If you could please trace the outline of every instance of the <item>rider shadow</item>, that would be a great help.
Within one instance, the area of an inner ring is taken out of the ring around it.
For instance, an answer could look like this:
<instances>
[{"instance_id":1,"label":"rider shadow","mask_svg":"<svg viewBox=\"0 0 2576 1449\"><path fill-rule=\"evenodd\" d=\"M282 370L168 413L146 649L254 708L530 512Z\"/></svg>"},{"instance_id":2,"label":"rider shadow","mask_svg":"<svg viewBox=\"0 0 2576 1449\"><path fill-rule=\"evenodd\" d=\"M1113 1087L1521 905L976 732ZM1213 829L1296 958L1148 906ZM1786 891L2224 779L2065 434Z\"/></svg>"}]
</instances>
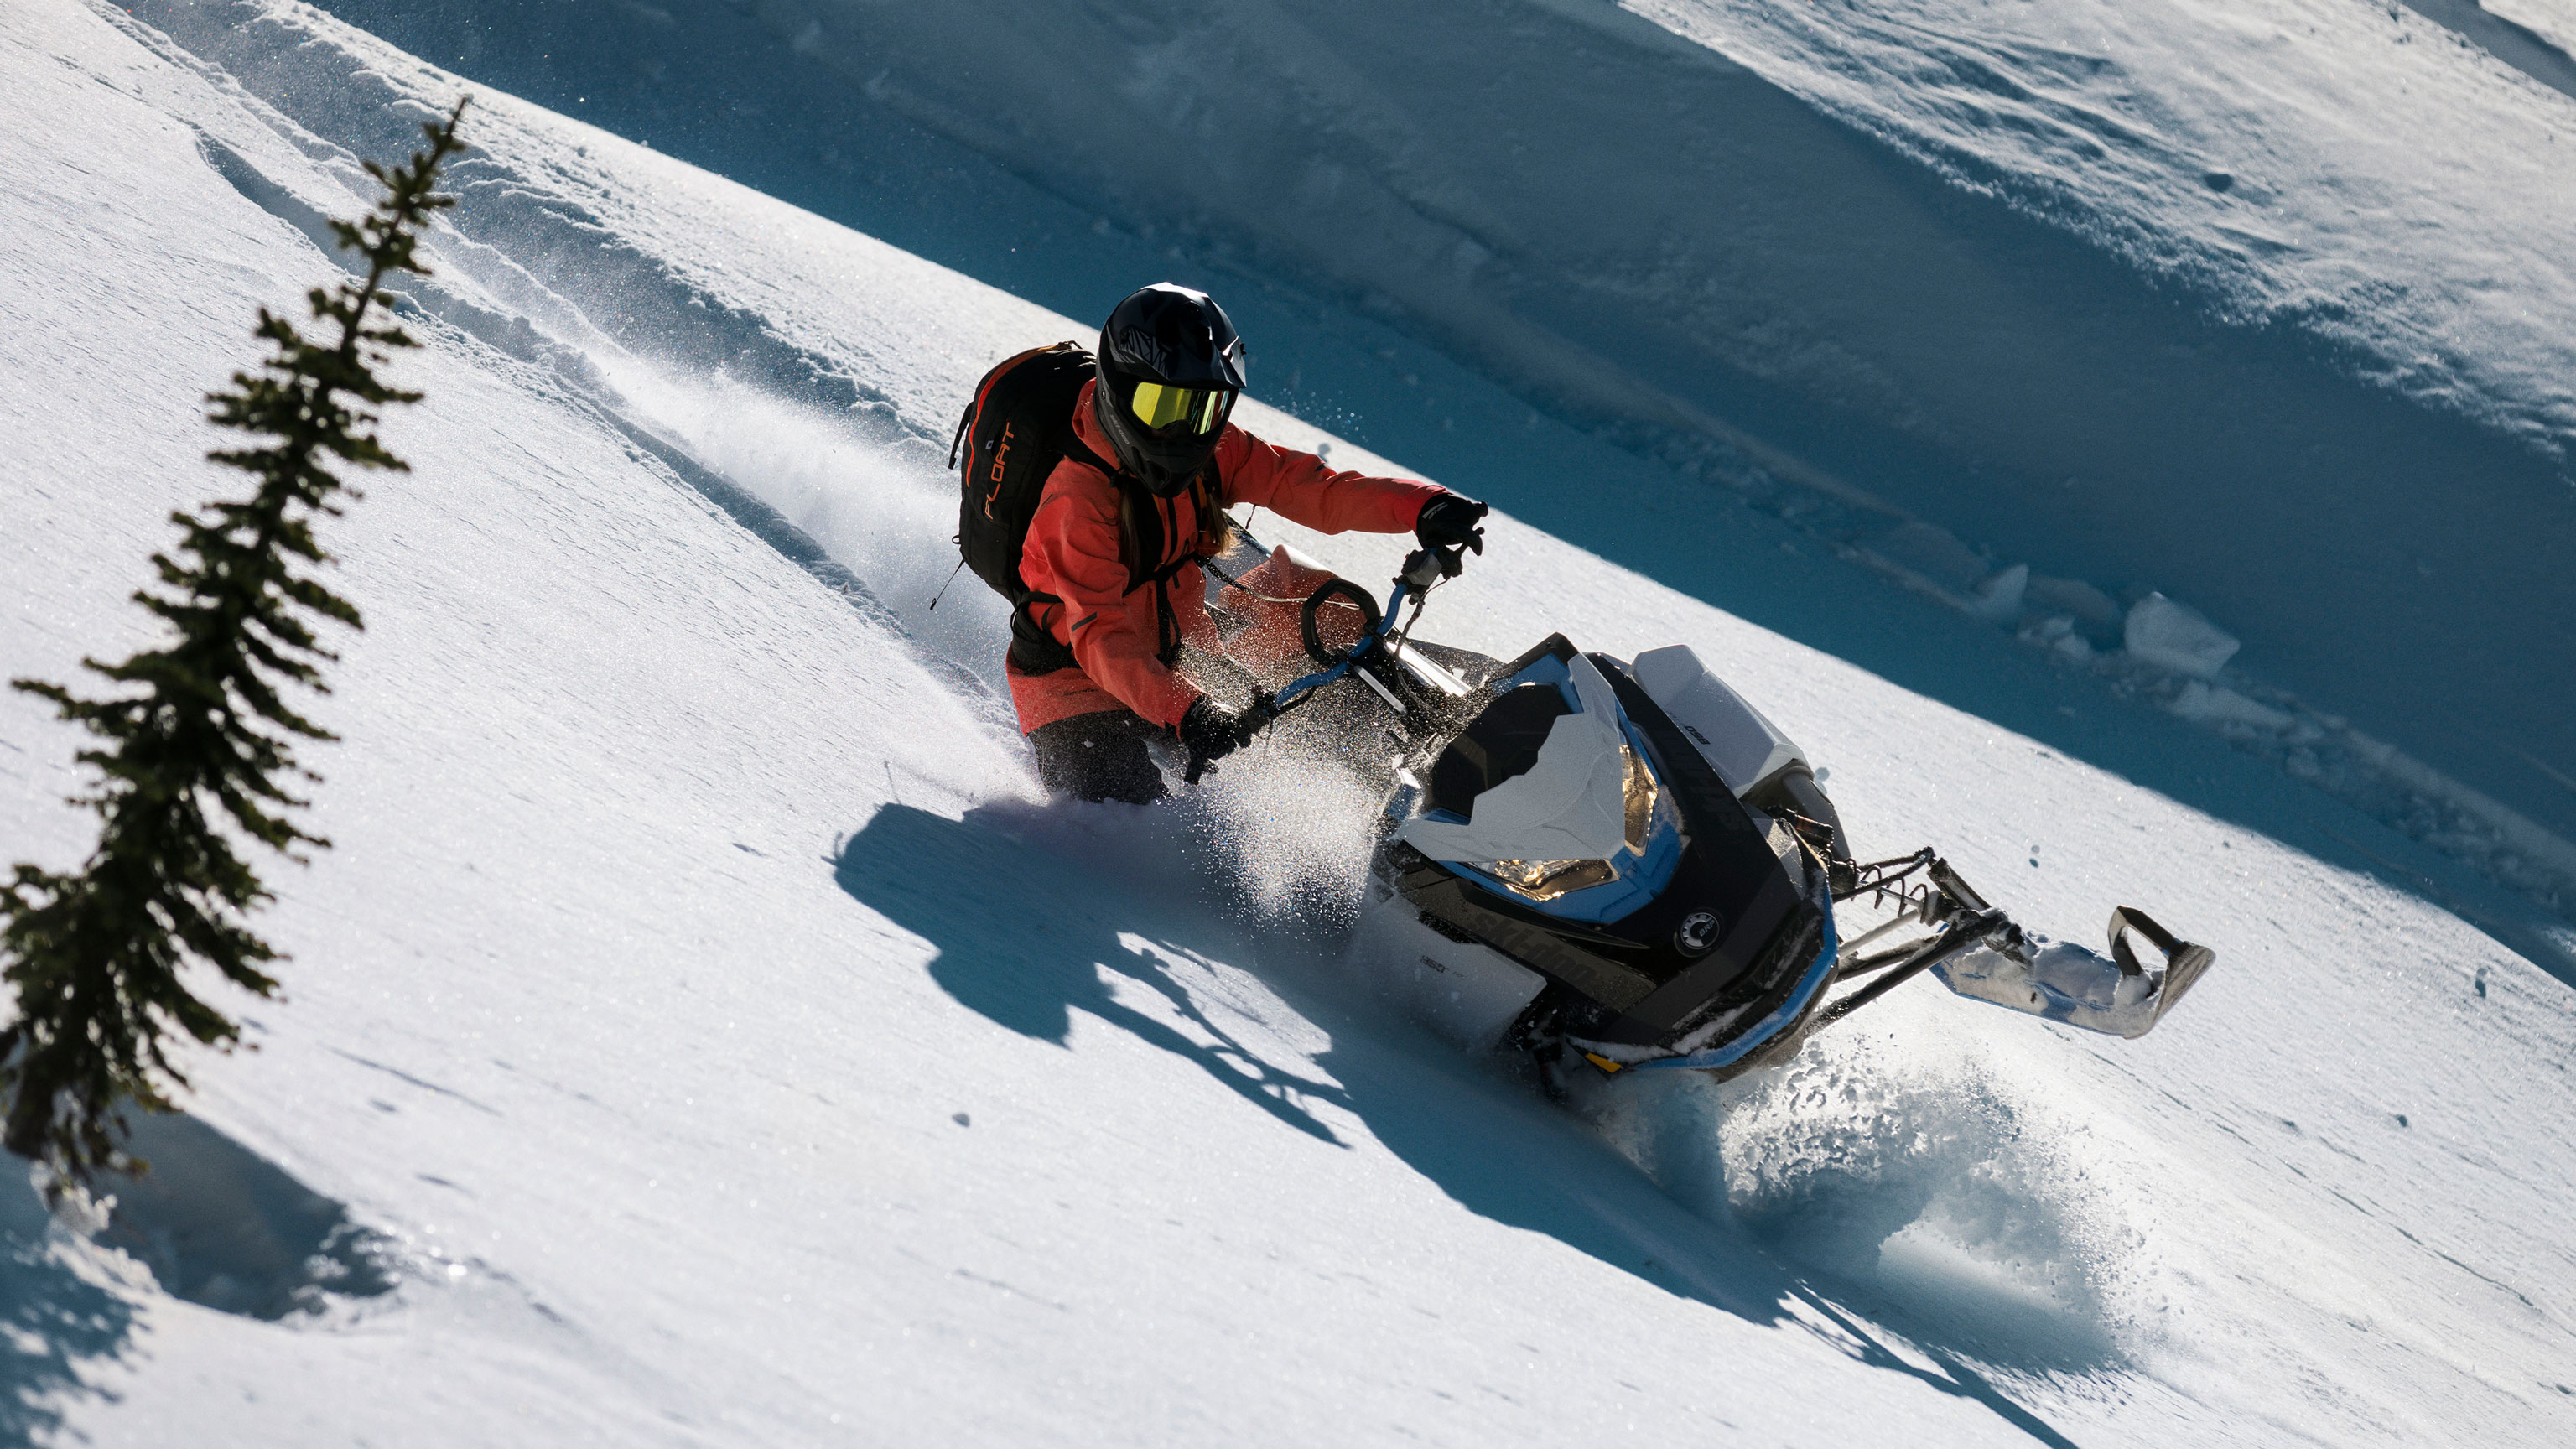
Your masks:
<instances>
[{"instance_id":1,"label":"rider shadow","mask_svg":"<svg viewBox=\"0 0 2576 1449\"><path fill-rule=\"evenodd\" d=\"M1329 1002L1294 1004L1329 1030L1335 1045L1321 1058L1339 1087L1279 1071L1237 1042L1157 960L1201 956L1174 940L1207 935L1205 956L1240 959L1242 940L1189 906L1150 919L1139 912L1141 893L1115 889L1048 846L1013 839L987 810L955 820L900 805L885 806L835 856L837 882L856 899L939 949L928 973L958 1003L1026 1037L1065 1044L1077 1009L1186 1059L1285 1126L1348 1147L1310 1108L1324 1103L1350 1111L1379 1143L1467 1210L1492 1221L1549 1237L1621 1272L1760 1326L1802 1325L1853 1358L1984 1405L2041 1444L2070 1443L1972 1368L1969 1359L2038 1375L2097 1366L2073 1361L2011 1361L1906 1325L1904 1342L1934 1369L1901 1355L1845 1305L1868 1297L1789 1263L1749 1236L1713 1227L1645 1177L1570 1114L1544 1104L1527 1086L1395 1023L1345 1021ZM1121 1001L1121 987L1150 990L1203 1041ZM1265 960L1298 945L1264 936Z\"/></svg>"},{"instance_id":2,"label":"rider shadow","mask_svg":"<svg viewBox=\"0 0 2576 1449\"><path fill-rule=\"evenodd\" d=\"M1160 958L1202 956L1159 932L1153 940L1120 928L1102 908L1111 899L1128 924L1174 924L1137 921L1133 896L1106 896L1099 879L1004 833L977 812L960 821L891 803L843 845L835 860L836 882L848 893L897 925L939 946L928 974L960 1004L1020 1034L1065 1046L1077 1009L1197 1065L1214 1080L1288 1127L1340 1146L1340 1138L1309 1109L1310 1101L1344 1103L1337 1088L1279 1072L1210 1016ZM1204 1041L1120 999L1120 986L1149 990ZM962 882L991 882L992 891L962 890Z\"/></svg>"}]
</instances>

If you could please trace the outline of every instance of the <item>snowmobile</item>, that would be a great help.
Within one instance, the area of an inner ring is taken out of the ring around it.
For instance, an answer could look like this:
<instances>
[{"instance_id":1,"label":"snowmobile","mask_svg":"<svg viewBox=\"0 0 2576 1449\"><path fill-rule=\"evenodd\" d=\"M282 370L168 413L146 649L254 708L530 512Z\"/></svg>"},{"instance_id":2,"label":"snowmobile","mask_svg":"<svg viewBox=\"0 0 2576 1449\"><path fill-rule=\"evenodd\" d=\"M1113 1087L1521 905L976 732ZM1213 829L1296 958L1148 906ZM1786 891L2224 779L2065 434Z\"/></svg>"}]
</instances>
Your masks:
<instances>
[{"instance_id":1,"label":"snowmobile","mask_svg":"<svg viewBox=\"0 0 2576 1449\"><path fill-rule=\"evenodd\" d=\"M1465 1041L1528 1053L1553 1091L1572 1073L1686 1069L1727 1077L1786 1061L1815 1033L1928 972L1955 994L2089 1030L2133 1039L2152 1029L2214 963L2214 954L2128 906L2110 913L2108 956L2025 932L1931 849L1861 863L1852 856L1836 810L1799 746L1680 644L1617 660L1554 635L1507 662L1413 638L1426 597L1464 562L1455 550L1415 550L1385 601L1283 548L1264 553L1247 538L1211 567L1211 601L1226 651L1194 672L1229 676L1250 717L1303 751L1336 753L1383 793L1357 943L1395 988ZM1845 939L1837 908L1887 917ZM1209 764L1191 760L1185 778L1195 784Z\"/></svg>"}]
</instances>

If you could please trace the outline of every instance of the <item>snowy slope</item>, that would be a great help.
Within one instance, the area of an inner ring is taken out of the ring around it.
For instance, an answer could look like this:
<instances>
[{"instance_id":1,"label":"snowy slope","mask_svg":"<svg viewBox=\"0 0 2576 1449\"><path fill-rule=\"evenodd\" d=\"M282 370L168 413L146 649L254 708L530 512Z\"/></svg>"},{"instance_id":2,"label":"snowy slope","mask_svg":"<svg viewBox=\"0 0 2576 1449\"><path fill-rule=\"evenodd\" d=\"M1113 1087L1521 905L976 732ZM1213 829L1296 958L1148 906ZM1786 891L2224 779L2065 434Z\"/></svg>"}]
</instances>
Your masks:
<instances>
[{"instance_id":1,"label":"snowy slope","mask_svg":"<svg viewBox=\"0 0 2576 1449\"><path fill-rule=\"evenodd\" d=\"M2531 908L2576 927L2576 715L2564 708L2576 500L2556 451L2568 330L2566 112L2544 50L2466 2L2395 11L2358 3L2124 10L2096 26L2090 5L1652 5L1630 14L1602 0L1363 5L843 3L613 5L334 0L326 8L426 54L1081 318L1159 272L1218 290L1255 344L1255 383L1290 411L1464 486L1615 562L2115 771L2142 771L2124 738L2027 705L2025 670L1963 666L1966 631L2017 634L2072 680L2062 704L2084 720L2166 708L2409 837L2481 883L2449 900L2567 973L2576 963L2516 932ZM2155 589L2205 610L2245 645L2207 695L2127 649L2122 607ZM1741 507L1794 524L1789 546L1866 566L1715 567L1704 539L1738 528ZM142 11L208 54L232 50L246 9L148 0ZM2278 828L2192 768L2155 768L2158 788L2257 828ZM1891 583L1966 607L1946 628L1891 605ZM2494 886L2523 899L2497 911L2469 901Z\"/></svg>"},{"instance_id":2,"label":"snowy slope","mask_svg":"<svg viewBox=\"0 0 2576 1449\"><path fill-rule=\"evenodd\" d=\"M1657 509L1738 498L1919 588L1995 587L1995 626L2051 648L2073 626L2097 690L2183 713L2571 922L2576 913L2576 716L2565 710L2576 500L2566 469L2570 106L2556 52L2464 1L2269 0L2256 6L1611 4L1606 0L1463 0L1406 6L1135 0L1076 8L1030 0L890 6L819 0L640 5L329 0L335 12L483 81L557 106L1079 317L1164 270L1224 294L1254 341L1257 383L1294 412L1469 487L1626 566L1991 719L2013 701L1928 651L1879 587L1790 603L1772 581L1709 570L1598 497L1605 479ZM2243 642L2218 709L2127 671L2120 608L2154 590L2196 605ZM230 11L152 0L144 13L204 28ZM2043 720L2015 722L2108 767L2120 762Z\"/></svg>"},{"instance_id":3,"label":"snowy slope","mask_svg":"<svg viewBox=\"0 0 2576 1449\"><path fill-rule=\"evenodd\" d=\"M2345 340L2401 390L2479 415L2556 451L2576 426L2576 394L2569 391L2568 191L2576 168L2576 64L2540 45L2517 66L2441 20L2474 25L2478 5L2429 3L2408 9L2314 0L1990 6L1939 0L1867 7L1773 7L1718 0L1644 0L1634 8L1677 31L1707 41L1826 108L2031 209L2057 214L2114 249L2186 280L2249 317L2295 320Z\"/></svg>"},{"instance_id":4,"label":"snowy slope","mask_svg":"<svg viewBox=\"0 0 2576 1449\"><path fill-rule=\"evenodd\" d=\"M1439 600L1445 638L1505 650L1559 626L1596 648L1692 643L1817 752L1865 843L1935 841L2036 926L2082 937L2112 900L2138 900L2221 947L2222 967L2153 1039L2102 1043L1934 996L1901 995L1791 1075L1728 1094L1607 1095L1570 1114L1382 1010L1329 926L1352 818L1295 763L1252 756L1188 806L1158 815L1040 805L980 672L1000 642L992 601L963 588L924 617L946 547L939 454L959 391L1001 351L1081 328L893 248L531 106L487 94L409 374L431 397L388 431L414 473L380 480L329 536L369 625L335 671L315 823L338 848L275 880L290 999L253 1008L257 1054L202 1064L193 1113L144 1144L164 1165L94 1242L8 1198L0 1425L23 1438L120 1443L1560 1442L1572 1433L1790 1443L2556 1442L2576 1406L2569 991L2436 906L1905 690L1505 518L1478 570ZM0 16L0 406L9 436L0 669L56 677L144 637L124 597L171 508L217 491L195 400L244 357L248 315L329 274L309 220L359 205L346 148L379 155L458 89L455 79L295 8L210 68L112 8L33 0ZM68 734L15 694L0 703L0 835L12 855L67 862L83 843ZM2151 715L2176 757L2259 800L2278 777ZM1749 513L1717 558L1752 569L1796 536ZM2316 826L2397 858L2408 843L2328 804ZM1366 578L1384 543L1308 540ZM1322 443L1311 429L1248 405L1257 430ZM301 1287L322 1312L250 1317Z\"/></svg>"}]
</instances>

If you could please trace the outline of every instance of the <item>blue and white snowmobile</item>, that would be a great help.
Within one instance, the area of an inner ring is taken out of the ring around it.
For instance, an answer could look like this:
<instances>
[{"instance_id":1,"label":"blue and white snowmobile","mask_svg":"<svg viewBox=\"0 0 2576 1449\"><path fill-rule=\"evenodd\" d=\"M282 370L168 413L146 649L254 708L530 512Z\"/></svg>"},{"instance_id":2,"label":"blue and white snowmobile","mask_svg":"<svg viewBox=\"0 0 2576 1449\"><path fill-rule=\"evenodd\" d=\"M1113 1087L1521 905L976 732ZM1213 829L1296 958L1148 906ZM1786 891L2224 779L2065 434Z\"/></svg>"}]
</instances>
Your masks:
<instances>
[{"instance_id":1,"label":"blue and white snowmobile","mask_svg":"<svg viewBox=\"0 0 2576 1449\"><path fill-rule=\"evenodd\" d=\"M1253 696L1254 715L1375 773L1386 799L1358 936L1363 951L1458 1036L1530 1053L1553 1085L1562 1071L1701 1070L1724 1077L1787 1060L1808 1036L1927 971L1957 994L2093 1031L2134 1038L2152 1029L2215 960L2131 907L2112 912L2108 955L2028 935L1930 850L1859 864L1802 750L1683 645L1648 651L1629 661L1579 650L1559 634L1508 663L1411 639L1425 596L1461 560L1415 551L1383 608L1351 581L1331 577L1300 601L1300 643L1318 669ZM1837 906L1875 907L1893 916L1846 940L1837 927ZM1216 602L1290 604L1229 573L1236 585ZM1257 575L1320 578L1282 549Z\"/></svg>"}]
</instances>

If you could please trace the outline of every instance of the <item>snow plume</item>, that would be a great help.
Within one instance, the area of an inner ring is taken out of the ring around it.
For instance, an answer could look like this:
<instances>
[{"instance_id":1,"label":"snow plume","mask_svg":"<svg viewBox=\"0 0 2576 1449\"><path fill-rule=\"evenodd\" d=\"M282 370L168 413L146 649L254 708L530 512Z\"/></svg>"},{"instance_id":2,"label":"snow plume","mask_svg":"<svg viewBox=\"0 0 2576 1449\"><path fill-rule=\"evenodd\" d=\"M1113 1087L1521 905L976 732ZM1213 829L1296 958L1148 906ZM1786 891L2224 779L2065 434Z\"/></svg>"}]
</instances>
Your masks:
<instances>
[{"instance_id":1,"label":"snow plume","mask_svg":"<svg viewBox=\"0 0 2576 1449\"><path fill-rule=\"evenodd\" d=\"M877 408L827 409L718 372L686 373L603 352L593 359L620 398L651 431L684 450L692 461L766 504L857 577L920 650L983 682L993 706L1007 713L1001 643L1008 638L1008 605L977 578L956 571L956 483L942 452ZM1213 890L1241 915L1276 930L1337 931L1355 915L1376 800L1348 770L1290 739L1274 734L1225 760L1196 791L1181 788L1178 757L1165 761L1177 797L1165 826L1111 824L1122 807L1105 807L1092 827L1156 837L1155 843L1127 842L1137 852L1185 851L1197 891Z\"/></svg>"},{"instance_id":2,"label":"snow plume","mask_svg":"<svg viewBox=\"0 0 2576 1449\"><path fill-rule=\"evenodd\" d=\"M1802 1262L1878 1286L1917 1315L1981 1319L1989 1332L2009 1331L2014 1319L2060 1318L2107 1332L2127 1283L2124 1265L2135 1238L2101 1183L2089 1175L2074 1127L1981 1062L1908 1062L1875 1041L1845 1052L1819 1041L1789 1067L1730 1083L1727 1111L1715 1122L1723 1163L1726 1207L1732 1219Z\"/></svg>"},{"instance_id":3,"label":"snow plume","mask_svg":"<svg viewBox=\"0 0 2576 1449\"><path fill-rule=\"evenodd\" d=\"M716 371L683 371L603 348L590 359L637 422L708 473L754 497L850 572L921 652L951 667L956 683L971 692L980 680L988 714L1009 715L1000 644L1007 639L1008 605L978 579L956 571L956 485L941 449L872 405L841 410L783 396L770 388ZM1172 851L1187 859L1188 893L1216 895L1222 905L1254 923L1302 935L1338 932L1356 913L1376 799L1351 772L1290 733L1270 735L1223 762L1199 789L1183 789L1177 755L1163 761L1176 796L1163 823L1126 822L1124 807L1072 808L1093 829L1117 836L1130 865L1158 875L1175 867Z\"/></svg>"},{"instance_id":4,"label":"snow plume","mask_svg":"<svg viewBox=\"0 0 2576 1449\"><path fill-rule=\"evenodd\" d=\"M1342 930L1357 916L1377 800L1347 768L1275 740L1261 740L1223 762L1210 784L1188 801L1189 828L1207 844L1219 879L1228 881L1237 908L1261 923L1305 933Z\"/></svg>"},{"instance_id":5,"label":"snow plume","mask_svg":"<svg viewBox=\"0 0 2576 1449\"><path fill-rule=\"evenodd\" d=\"M997 696L1005 694L997 641L1007 636L1007 605L973 576L956 573L957 486L937 445L906 429L879 407L831 408L790 398L719 372L681 373L625 357L599 356L595 360L619 393L653 430L685 448L694 460L763 501L864 581L895 621L926 651L979 677Z\"/></svg>"},{"instance_id":6,"label":"snow plume","mask_svg":"<svg viewBox=\"0 0 2576 1449\"><path fill-rule=\"evenodd\" d=\"M1820 1039L1789 1066L1719 1084L1696 1072L1651 1072L1577 1087L1581 1105L1603 1136L1686 1208L1812 1269L1878 1297L1898 1314L1993 1357L2077 1369L2113 1358L2138 1276L2133 1252L2141 1240L2077 1148L2077 1129L1983 1061L1909 1061L1855 1035L1851 1051Z\"/></svg>"}]
</instances>

